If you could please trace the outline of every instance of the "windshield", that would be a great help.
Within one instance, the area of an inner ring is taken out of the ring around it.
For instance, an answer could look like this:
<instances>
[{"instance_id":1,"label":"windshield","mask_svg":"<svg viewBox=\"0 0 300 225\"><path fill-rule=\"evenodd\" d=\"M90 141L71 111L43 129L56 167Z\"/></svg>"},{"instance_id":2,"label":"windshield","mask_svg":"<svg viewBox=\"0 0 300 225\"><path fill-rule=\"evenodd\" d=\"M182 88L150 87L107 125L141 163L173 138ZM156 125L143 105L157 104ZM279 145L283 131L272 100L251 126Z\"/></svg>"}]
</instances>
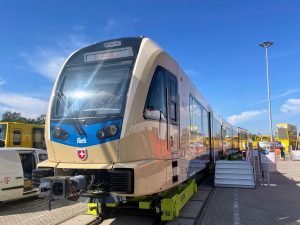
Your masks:
<instances>
[{"instance_id":1,"label":"windshield","mask_svg":"<svg viewBox=\"0 0 300 225\"><path fill-rule=\"evenodd\" d=\"M54 105L52 113L52 118L58 119L59 118L71 117L75 118L102 117L106 115L112 116L121 114L125 100L126 92L129 81L132 64L132 60L128 60L126 61L93 63L91 63L76 65L65 67L60 79L56 92L56 96L54 99Z\"/></svg>"}]
</instances>

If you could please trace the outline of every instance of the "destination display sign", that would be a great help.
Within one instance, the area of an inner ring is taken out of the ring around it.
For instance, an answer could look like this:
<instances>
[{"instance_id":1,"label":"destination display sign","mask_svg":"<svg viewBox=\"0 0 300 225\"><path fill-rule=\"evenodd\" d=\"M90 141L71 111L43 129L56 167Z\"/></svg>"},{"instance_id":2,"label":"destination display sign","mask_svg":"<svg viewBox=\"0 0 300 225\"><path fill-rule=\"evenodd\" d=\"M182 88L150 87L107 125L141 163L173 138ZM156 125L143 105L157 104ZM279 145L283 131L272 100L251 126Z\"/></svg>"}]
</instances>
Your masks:
<instances>
[{"instance_id":1,"label":"destination display sign","mask_svg":"<svg viewBox=\"0 0 300 225\"><path fill-rule=\"evenodd\" d=\"M101 61L104 60L115 59L120 58L129 57L133 56L133 51L131 47L127 47L123 48L113 49L96 52L88 53L84 54L85 62Z\"/></svg>"}]
</instances>

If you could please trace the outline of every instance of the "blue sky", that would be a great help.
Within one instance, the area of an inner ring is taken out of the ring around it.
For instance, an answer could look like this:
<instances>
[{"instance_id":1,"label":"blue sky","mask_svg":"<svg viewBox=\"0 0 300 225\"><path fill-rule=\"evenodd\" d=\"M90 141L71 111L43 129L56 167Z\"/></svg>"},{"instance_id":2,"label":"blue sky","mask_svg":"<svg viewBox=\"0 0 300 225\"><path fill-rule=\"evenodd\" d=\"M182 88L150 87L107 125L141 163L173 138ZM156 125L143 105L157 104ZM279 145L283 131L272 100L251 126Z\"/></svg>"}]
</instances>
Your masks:
<instances>
[{"instance_id":1,"label":"blue sky","mask_svg":"<svg viewBox=\"0 0 300 225\"><path fill-rule=\"evenodd\" d=\"M274 123L287 122L295 124L300 128L300 41L300 12L300 2L295 0L286 1L282 0L263 1L253 0L246 1L242 0L160 1L79 1L75 0L61 1L12 1L1 0L0 8L0 114L6 110L21 111L25 116L35 117L45 112L54 80L64 59L74 50L92 43L118 37L146 35L154 40L175 58L208 101L218 113L235 124L246 128L253 132L268 133L268 124L265 55L264 49L257 44L270 39L275 44L269 50L273 119Z\"/></svg>"}]
</instances>

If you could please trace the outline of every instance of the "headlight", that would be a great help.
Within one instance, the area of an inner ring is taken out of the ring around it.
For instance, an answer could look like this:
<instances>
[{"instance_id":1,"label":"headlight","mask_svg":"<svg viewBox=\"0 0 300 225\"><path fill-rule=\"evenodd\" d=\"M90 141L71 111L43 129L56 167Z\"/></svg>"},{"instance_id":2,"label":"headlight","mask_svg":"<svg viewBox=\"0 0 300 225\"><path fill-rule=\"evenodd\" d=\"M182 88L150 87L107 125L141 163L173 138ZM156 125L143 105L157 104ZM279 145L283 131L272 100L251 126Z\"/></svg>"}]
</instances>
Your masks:
<instances>
[{"instance_id":1,"label":"headlight","mask_svg":"<svg viewBox=\"0 0 300 225\"><path fill-rule=\"evenodd\" d=\"M108 125L102 129L98 131L96 135L98 139L102 140L108 138L115 136L118 132L118 126L115 124L111 124L113 125Z\"/></svg>"},{"instance_id":2,"label":"headlight","mask_svg":"<svg viewBox=\"0 0 300 225\"><path fill-rule=\"evenodd\" d=\"M56 139L61 139L66 140L68 137L68 132L57 126L53 126L55 127L52 127L52 133L53 137L58 138Z\"/></svg>"},{"instance_id":3,"label":"headlight","mask_svg":"<svg viewBox=\"0 0 300 225\"><path fill-rule=\"evenodd\" d=\"M109 125L108 127L108 131L110 136L115 136L118 130L118 129L117 125L116 125L112 124L114 125Z\"/></svg>"}]
</instances>

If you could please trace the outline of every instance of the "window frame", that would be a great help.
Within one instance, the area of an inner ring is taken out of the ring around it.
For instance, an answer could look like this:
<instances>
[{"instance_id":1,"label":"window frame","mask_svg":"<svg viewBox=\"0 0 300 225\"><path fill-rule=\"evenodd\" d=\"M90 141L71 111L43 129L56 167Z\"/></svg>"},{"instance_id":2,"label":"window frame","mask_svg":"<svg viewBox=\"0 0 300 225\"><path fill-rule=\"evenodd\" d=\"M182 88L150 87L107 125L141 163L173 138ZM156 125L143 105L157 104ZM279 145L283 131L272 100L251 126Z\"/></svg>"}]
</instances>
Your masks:
<instances>
[{"instance_id":1,"label":"window frame","mask_svg":"<svg viewBox=\"0 0 300 225\"><path fill-rule=\"evenodd\" d=\"M33 127L32 130L32 144L33 148L39 148L39 147L35 145L35 143L41 143L41 147L40 147L42 149L45 143L45 128L37 127ZM35 139L35 131L36 131L39 130L43 132L41 132L42 134L42 138L40 142L37 142Z\"/></svg>"},{"instance_id":2,"label":"window frame","mask_svg":"<svg viewBox=\"0 0 300 225\"><path fill-rule=\"evenodd\" d=\"M22 143L22 130L20 129L14 129L13 132L13 145L15 145L20 146ZM19 131L20 133L19 132L20 137L20 141L19 142L15 142L15 131Z\"/></svg>"},{"instance_id":3,"label":"window frame","mask_svg":"<svg viewBox=\"0 0 300 225\"><path fill-rule=\"evenodd\" d=\"M176 76L172 73L163 67L159 65L160 66L157 66L153 74L153 76L149 87L145 104L143 112L143 116L145 120L160 121L161 121L172 124L173 125L178 125L179 123L179 106L178 85L178 81ZM147 115L146 111L148 103L149 103L152 91L155 84L156 79L158 72L158 71L162 71L164 74L164 82L165 98L166 114L162 113L165 116L159 118ZM172 101L171 96L171 81L175 81L175 86L176 102ZM171 104L173 103L177 104L176 105L175 113L176 119L176 121L172 120L171 117Z\"/></svg>"},{"instance_id":4,"label":"window frame","mask_svg":"<svg viewBox=\"0 0 300 225\"><path fill-rule=\"evenodd\" d=\"M179 121L179 109L178 104L179 106L178 86L178 81L176 76L170 72L166 70L167 74L166 74L168 97L167 95L168 101L167 99L168 104L169 104L167 108L168 110L168 114L169 122L173 125L178 125ZM175 84L175 101L172 100L172 95L171 90L172 82L176 83ZM175 104L175 119L174 121L171 117L171 114L172 104Z\"/></svg>"},{"instance_id":5,"label":"window frame","mask_svg":"<svg viewBox=\"0 0 300 225\"><path fill-rule=\"evenodd\" d=\"M168 120L168 116L167 103L165 102L166 109L165 116L160 110L160 114L161 113L164 115L165 119L160 116L159 118L152 116L147 115L146 110L147 110L147 106L150 100L153 89L156 81L157 75L160 69L164 73L163 77L164 81L165 97L167 100L166 89L166 80L165 71L162 70L163 67L158 66L155 70L149 87L147 94L146 102L145 103L143 112L143 116L145 120L160 121L167 122Z\"/></svg>"}]
</instances>

